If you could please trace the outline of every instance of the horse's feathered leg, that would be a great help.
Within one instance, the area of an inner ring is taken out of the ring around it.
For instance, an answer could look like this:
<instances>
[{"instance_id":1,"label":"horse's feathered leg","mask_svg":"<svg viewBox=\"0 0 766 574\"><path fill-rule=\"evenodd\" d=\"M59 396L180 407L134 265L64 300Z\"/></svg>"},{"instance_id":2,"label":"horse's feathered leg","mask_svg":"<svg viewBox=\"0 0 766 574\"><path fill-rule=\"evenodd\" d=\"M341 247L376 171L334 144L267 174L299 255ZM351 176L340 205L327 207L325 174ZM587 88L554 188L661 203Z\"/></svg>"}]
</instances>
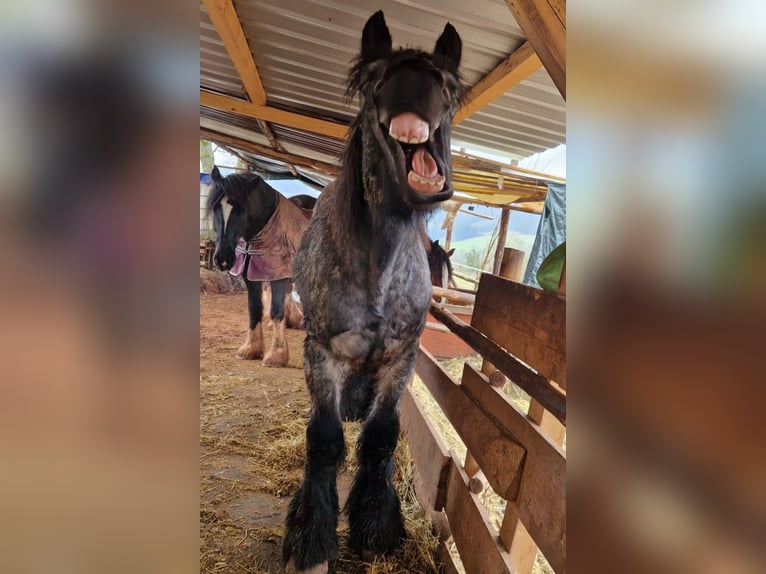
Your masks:
<instances>
[{"instance_id":1,"label":"horse's feathered leg","mask_svg":"<svg viewBox=\"0 0 766 574\"><path fill-rule=\"evenodd\" d=\"M270 349L266 354L263 361L264 366L271 367L283 367L287 366L289 359L289 355L287 343L285 336L285 298L289 281L288 279L282 279L271 282L271 292L272 290L270 315L274 326L272 336L272 344Z\"/></svg>"},{"instance_id":2,"label":"horse's feathered leg","mask_svg":"<svg viewBox=\"0 0 766 574\"><path fill-rule=\"evenodd\" d=\"M347 503L350 529L349 545L366 560L395 550L406 537L398 496L393 485L393 455L398 440L399 426L398 404L403 390L412 375L418 346L414 346L387 361L385 367L379 371L377 382L378 395L364 424L358 443L357 459L358 469Z\"/></svg>"},{"instance_id":3,"label":"horse's feathered leg","mask_svg":"<svg viewBox=\"0 0 766 574\"><path fill-rule=\"evenodd\" d=\"M348 375L344 364L335 359L327 349L308 335L304 345L304 365L308 387L312 397L312 410L306 433L306 445L307 455L303 482L290 504L286 522L286 534L283 546L283 561L299 572L326 571L327 562L336 558L338 550L337 532L338 499L336 485L337 466L343 461L345 447L339 409L339 398L340 386Z\"/></svg>"},{"instance_id":4,"label":"horse's feathered leg","mask_svg":"<svg viewBox=\"0 0 766 574\"><path fill-rule=\"evenodd\" d=\"M239 359L250 360L261 359L264 355L264 346L262 320L263 311L261 283L249 281L245 277L245 282L248 294L249 328L245 341L242 346L238 349L236 356Z\"/></svg>"}]
</instances>

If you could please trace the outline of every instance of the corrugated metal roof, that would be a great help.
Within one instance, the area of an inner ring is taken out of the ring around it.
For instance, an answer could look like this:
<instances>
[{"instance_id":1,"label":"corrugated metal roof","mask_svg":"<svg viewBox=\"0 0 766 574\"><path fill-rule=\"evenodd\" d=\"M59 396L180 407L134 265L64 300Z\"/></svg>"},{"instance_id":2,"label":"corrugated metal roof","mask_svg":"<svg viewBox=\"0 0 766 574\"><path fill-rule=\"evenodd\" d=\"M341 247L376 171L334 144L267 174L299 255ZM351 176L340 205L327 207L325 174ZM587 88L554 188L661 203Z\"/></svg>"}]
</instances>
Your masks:
<instances>
[{"instance_id":1,"label":"corrugated metal roof","mask_svg":"<svg viewBox=\"0 0 766 574\"><path fill-rule=\"evenodd\" d=\"M235 0L234 5L263 83L269 106L348 123L356 113L357 104L345 102L345 82L349 64L358 53L362 27L371 14L379 9L383 10L395 45L431 49L448 20L455 26L463 41L462 75L468 87L475 84L526 40L503 0L388 0L347 2L338 0ZM515 158L521 158L565 142L565 103L545 70L541 68L502 96L453 128L453 144L458 147L483 150ZM202 89L245 99L241 83L223 44L205 12L201 6L201 37L200 80ZM343 141L271 123L272 130L286 150L314 150L314 157L336 158L342 149ZM217 130L230 125L238 136L263 145L264 138L255 120L230 112L201 108L201 124L209 128L213 119Z\"/></svg>"},{"instance_id":2,"label":"corrugated metal roof","mask_svg":"<svg viewBox=\"0 0 766 574\"><path fill-rule=\"evenodd\" d=\"M218 33L212 23L203 5L200 5L200 83L202 87L239 98L245 98L245 94L238 74L228 54Z\"/></svg>"}]
</instances>

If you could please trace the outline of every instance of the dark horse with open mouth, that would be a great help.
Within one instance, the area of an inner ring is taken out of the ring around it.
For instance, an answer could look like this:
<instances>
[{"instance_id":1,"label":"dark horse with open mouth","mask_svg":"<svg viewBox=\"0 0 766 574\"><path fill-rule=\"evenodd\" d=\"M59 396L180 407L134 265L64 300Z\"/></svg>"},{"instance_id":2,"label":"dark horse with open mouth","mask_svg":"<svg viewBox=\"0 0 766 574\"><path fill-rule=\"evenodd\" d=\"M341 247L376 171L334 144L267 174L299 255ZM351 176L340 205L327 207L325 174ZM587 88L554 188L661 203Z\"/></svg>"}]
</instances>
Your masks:
<instances>
[{"instance_id":1,"label":"dark horse with open mouth","mask_svg":"<svg viewBox=\"0 0 766 574\"><path fill-rule=\"evenodd\" d=\"M309 196L296 196L288 200L255 173L236 174L223 178L217 167L212 170L213 187L207 202L208 213L212 213L215 238L214 264L221 270L230 270L230 274L243 276L248 291L249 329L244 343L238 350L237 357L241 359L263 359L264 366L283 367L288 363L289 353L285 336L285 301L290 289L294 256L308 223L315 200ZM263 282L270 282L271 290L270 314L274 327L271 349L264 354L262 286ZM224 201L230 209L227 214L224 208Z\"/></svg>"},{"instance_id":2,"label":"dark horse with open mouth","mask_svg":"<svg viewBox=\"0 0 766 574\"><path fill-rule=\"evenodd\" d=\"M349 545L366 559L395 550L406 536L399 501L392 483L393 455L399 432L399 399L412 374L431 296L430 274L421 234L424 215L451 195L450 123L459 102L461 87L457 72L461 54L461 40L453 27L447 24L432 53L410 49L394 50L382 12L375 13L364 27L360 57L349 75L349 93L360 95L361 109L351 128L340 174L336 182L322 193L295 260L295 284L304 306L305 323L304 366L312 407L307 430L307 457L303 482L289 506L283 552L284 563L301 572L327 572L328 562L338 556L336 471L344 456L342 418L360 418L364 423L357 447L358 470L347 503L350 531Z\"/></svg>"}]
</instances>

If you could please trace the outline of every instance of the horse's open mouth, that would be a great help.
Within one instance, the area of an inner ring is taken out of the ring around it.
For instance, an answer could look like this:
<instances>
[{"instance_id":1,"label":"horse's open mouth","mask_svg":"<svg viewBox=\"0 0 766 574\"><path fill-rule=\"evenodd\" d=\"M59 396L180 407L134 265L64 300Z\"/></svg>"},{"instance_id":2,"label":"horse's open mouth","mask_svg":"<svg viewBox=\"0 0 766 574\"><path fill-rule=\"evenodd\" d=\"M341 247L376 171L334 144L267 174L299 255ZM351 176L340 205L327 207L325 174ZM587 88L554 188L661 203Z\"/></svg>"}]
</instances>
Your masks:
<instances>
[{"instance_id":1,"label":"horse's open mouth","mask_svg":"<svg viewBox=\"0 0 766 574\"><path fill-rule=\"evenodd\" d=\"M407 180L411 189L419 193L428 194L434 194L443 191L447 180L440 171L438 163L432 154L434 150L432 144L429 124L413 113L407 112L399 114L391 119L389 127L389 135L398 142L404 152L407 175Z\"/></svg>"}]
</instances>

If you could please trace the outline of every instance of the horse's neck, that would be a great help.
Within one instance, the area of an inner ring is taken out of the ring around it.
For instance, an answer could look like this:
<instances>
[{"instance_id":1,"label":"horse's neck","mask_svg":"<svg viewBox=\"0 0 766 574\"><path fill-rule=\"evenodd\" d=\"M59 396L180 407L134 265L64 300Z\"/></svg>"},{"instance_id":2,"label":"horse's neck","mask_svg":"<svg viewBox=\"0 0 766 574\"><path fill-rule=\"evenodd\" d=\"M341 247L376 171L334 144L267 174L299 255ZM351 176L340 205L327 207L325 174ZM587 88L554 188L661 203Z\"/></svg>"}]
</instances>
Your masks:
<instances>
[{"instance_id":1,"label":"horse's neck","mask_svg":"<svg viewBox=\"0 0 766 574\"><path fill-rule=\"evenodd\" d=\"M244 239L249 241L259 234L273 216L279 204L279 195L275 192L267 188L263 188L259 187L250 192L253 196L248 203L247 225L244 234Z\"/></svg>"},{"instance_id":2,"label":"horse's neck","mask_svg":"<svg viewBox=\"0 0 766 574\"><path fill-rule=\"evenodd\" d=\"M360 251L362 256L368 261L368 268L370 279L374 281L378 277L383 274L384 270L396 261L398 254L413 247L422 248L419 229L419 221L423 218L415 213L411 213L406 218L399 215L393 215L378 206L367 206L366 213L369 225L357 225L353 236L351 248Z\"/></svg>"}]
</instances>

